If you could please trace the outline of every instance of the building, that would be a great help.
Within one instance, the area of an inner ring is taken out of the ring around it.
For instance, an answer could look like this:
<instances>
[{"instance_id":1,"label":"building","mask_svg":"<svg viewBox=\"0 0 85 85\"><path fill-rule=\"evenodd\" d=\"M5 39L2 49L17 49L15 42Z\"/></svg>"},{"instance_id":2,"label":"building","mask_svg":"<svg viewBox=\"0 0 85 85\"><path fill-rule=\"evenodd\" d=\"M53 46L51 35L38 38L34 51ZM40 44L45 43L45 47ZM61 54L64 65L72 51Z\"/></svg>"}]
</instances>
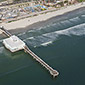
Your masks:
<instances>
[{"instance_id":1,"label":"building","mask_svg":"<svg viewBox=\"0 0 85 85\"><path fill-rule=\"evenodd\" d=\"M7 1L9 4L14 2L14 0L7 0Z\"/></svg>"}]
</instances>

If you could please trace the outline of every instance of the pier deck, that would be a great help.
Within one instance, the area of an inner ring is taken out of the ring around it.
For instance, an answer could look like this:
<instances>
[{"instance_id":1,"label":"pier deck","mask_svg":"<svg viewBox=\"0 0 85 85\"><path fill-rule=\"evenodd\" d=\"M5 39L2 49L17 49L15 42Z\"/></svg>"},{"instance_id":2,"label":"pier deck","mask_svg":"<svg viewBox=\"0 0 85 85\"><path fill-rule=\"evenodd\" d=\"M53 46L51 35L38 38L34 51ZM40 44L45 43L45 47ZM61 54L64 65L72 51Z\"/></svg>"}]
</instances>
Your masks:
<instances>
[{"instance_id":1,"label":"pier deck","mask_svg":"<svg viewBox=\"0 0 85 85\"><path fill-rule=\"evenodd\" d=\"M45 62L39 57L29 49L27 45L26 44L23 48L25 51L26 52L29 54L37 61L48 70L53 77L55 77L59 75L59 74L60 73L55 70ZM0 27L0 28L2 31L6 36L11 37L12 36L7 30L2 27Z\"/></svg>"}]
</instances>

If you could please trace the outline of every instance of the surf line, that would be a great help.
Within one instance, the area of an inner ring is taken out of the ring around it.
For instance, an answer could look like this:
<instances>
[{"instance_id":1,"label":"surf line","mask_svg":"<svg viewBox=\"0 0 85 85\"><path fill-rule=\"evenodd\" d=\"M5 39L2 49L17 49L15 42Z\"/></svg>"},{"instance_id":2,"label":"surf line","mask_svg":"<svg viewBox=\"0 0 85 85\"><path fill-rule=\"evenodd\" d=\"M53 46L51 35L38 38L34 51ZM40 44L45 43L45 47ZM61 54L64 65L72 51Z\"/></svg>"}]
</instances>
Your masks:
<instances>
[{"instance_id":1,"label":"surf line","mask_svg":"<svg viewBox=\"0 0 85 85\"><path fill-rule=\"evenodd\" d=\"M24 49L24 51L31 55L34 59L47 69L53 77L54 78L58 76L59 74L59 72L55 70L44 61L33 52L29 49L29 48L21 39L14 35L13 35L6 30L2 25L0 28L2 32L3 33L9 38L4 39L3 42L4 46L9 50L12 52L14 52Z\"/></svg>"}]
</instances>

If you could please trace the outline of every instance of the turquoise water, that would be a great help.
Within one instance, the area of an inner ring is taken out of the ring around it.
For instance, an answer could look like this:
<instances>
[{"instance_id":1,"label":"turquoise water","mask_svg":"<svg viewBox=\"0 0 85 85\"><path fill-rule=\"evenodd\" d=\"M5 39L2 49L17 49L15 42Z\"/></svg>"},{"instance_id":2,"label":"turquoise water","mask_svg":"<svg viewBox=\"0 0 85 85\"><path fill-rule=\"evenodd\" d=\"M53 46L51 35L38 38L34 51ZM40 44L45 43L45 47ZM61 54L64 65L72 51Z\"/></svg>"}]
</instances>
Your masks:
<instances>
[{"instance_id":1,"label":"turquoise water","mask_svg":"<svg viewBox=\"0 0 85 85\"><path fill-rule=\"evenodd\" d=\"M67 13L61 16L53 18L47 21L46 23L42 22L43 24L44 25L36 24L39 26L35 26L34 29L23 32L16 33L16 35L22 39L29 47L29 48L39 56L51 66L58 71L59 71L60 75L57 78L53 79L52 77L46 69L44 68L37 62L28 54L24 53L24 51L21 51L14 53L9 52L7 49L5 49L2 43L3 38L6 38L4 37L0 37L0 85L85 85L85 62L85 21L85 8L81 8L81 9L74 11L70 13Z\"/></svg>"}]
</instances>

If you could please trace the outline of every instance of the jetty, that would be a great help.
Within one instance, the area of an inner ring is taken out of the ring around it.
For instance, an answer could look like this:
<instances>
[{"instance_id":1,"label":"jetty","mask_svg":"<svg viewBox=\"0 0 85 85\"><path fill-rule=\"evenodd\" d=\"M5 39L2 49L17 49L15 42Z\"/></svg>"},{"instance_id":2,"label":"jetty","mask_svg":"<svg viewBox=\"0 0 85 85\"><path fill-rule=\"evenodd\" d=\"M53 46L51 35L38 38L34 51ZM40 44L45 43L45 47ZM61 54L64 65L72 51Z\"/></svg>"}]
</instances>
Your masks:
<instances>
[{"instance_id":1,"label":"jetty","mask_svg":"<svg viewBox=\"0 0 85 85\"><path fill-rule=\"evenodd\" d=\"M17 52L15 51L23 50L32 56L33 58L34 59L47 69L53 77L55 77L59 75L59 72L55 70L44 61L33 52L32 52L26 44L20 39L16 36L11 34L12 33L10 33L5 29L3 29L5 28L1 26L0 28L1 30L8 38L4 39L3 42L4 46L9 50L12 52Z\"/></svg>"}]
</instances>

